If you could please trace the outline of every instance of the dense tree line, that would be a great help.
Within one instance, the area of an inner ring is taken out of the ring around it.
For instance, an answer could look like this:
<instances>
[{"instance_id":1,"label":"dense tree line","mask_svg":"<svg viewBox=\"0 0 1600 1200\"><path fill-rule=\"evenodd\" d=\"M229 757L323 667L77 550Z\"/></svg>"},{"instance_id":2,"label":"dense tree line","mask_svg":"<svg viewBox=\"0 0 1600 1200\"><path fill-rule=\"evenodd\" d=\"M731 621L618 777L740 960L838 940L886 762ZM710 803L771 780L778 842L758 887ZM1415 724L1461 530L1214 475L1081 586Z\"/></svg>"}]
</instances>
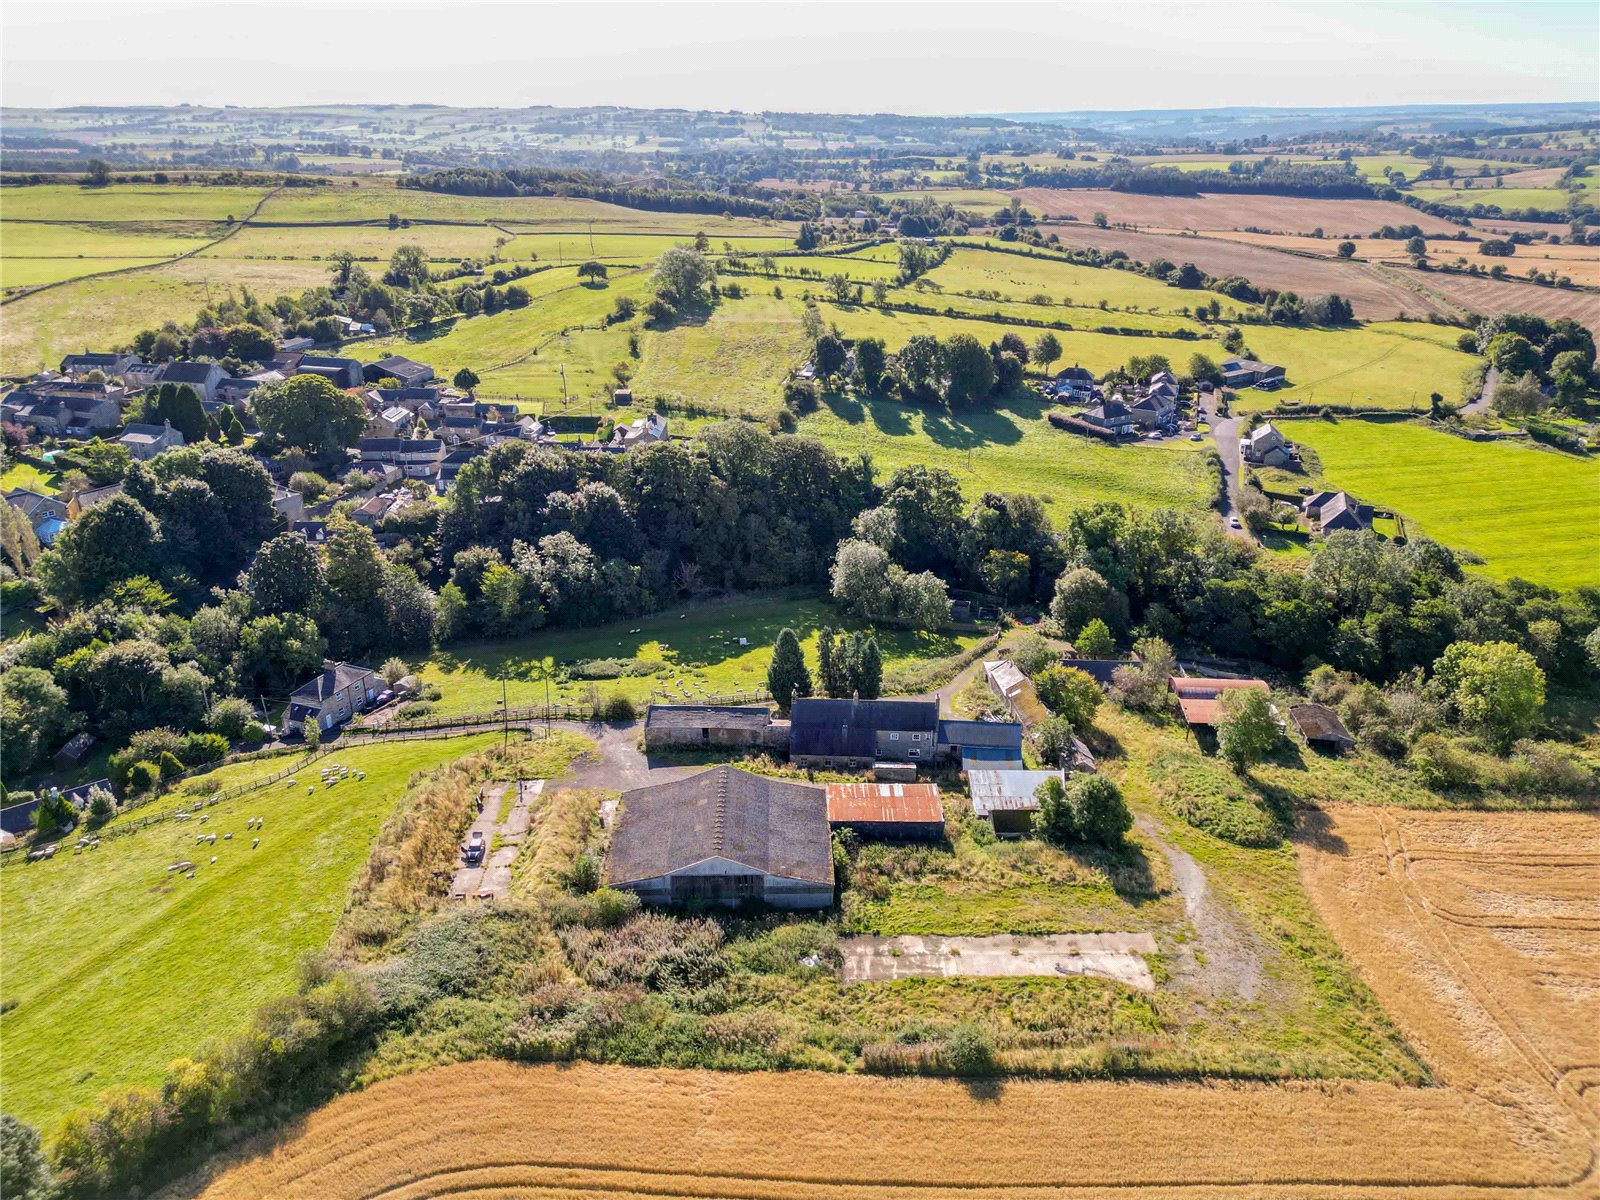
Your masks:
<instances>
[{"instance_id":1,"label":"dense tree line","mask_svg":"<svg viewBox=\"0 0 1600 1200\"><path fill-rule=\"evenodd\" d=\"M1379 191L1347 163L1292 163L1268 159L1257 162L1232 162L1227 170L1182 171L1166 167L1142 167L1126 162L1109 162L1099 166L1027 171L1021 179L1022 187L1103 188L1116 191L1154 195L1193 196L1202 193L1270 194L1336 198L1373 198Z\"/></svg>"},{"instance_id":2,"label":"dense tree line","mask_svg":"<svg viewBox=\"0 0 1600 1200\"><path fill-rule=\"evenodd\" d=\"M751 190L752 194L702 190L665 181L649 186L623 182L598 172L577 169L515 168L500 170L477 167L458 167L421 175L404 176L396 182L398 187L468 196L556 196L581 197L648 211L700 213L796 220L813 215L815 204L802 194L786 195Z\"/></svg>"}]
</instances>

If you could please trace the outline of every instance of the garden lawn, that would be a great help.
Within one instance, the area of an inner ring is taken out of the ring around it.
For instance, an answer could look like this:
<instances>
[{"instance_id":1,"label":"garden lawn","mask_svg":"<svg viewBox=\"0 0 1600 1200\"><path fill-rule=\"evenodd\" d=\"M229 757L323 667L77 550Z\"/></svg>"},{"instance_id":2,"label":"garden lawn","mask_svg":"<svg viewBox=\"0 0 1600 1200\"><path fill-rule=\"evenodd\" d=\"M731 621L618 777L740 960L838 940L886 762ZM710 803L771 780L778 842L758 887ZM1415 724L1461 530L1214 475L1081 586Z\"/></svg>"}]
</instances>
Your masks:
<instances>
[{"instance_id":1,"label":"garden lawn","mask_svg":"<svg viewBox=\"0 0 1600 1200\"><path fill-rule=\"evenodd\" d=\"M1389 322L1348 329L1307 329L1278 326L1249 326L1244 330L1249 353L1259 360L1285 366L1290 386L1269 392L1250 389L1240 392L1235 407L1243 412L1290 404L1332 404L1371 408L1427 411L1430 393L1436 391L1452 400L1459 392L1462 374L1475 360L1453 346L1461 331L1415 323Z\"/></svg>"},{"instance_id":2,"label":"garden lawn","mask_svg":"<svg viewBox=\"0 0 1600 1200\"><path fill-rule=\"evenodd\" d=\"M595 659L636 658L659 664L658 674L594 681L602 696L623 695L642 705L655 692L682 691L692 682L713 695L764 688L772 644L781 628L792 627L800 637L810 663L815 664L816 636L823 626L858 627L821 600L780 594L736 597L686 606L596 629L550 629L526 638L449 647L419 665L423 682L439 687L443 698L435 704L436 715L490 712L502 700L502 678L511 708L542 704L546 693L539 669L547 659L557 666ZM982 640L976 633L952 636L888 629L876 631L887 675L895 665L956 655ZM589 680L550 684L550 697L557 702L577 700L590 688Z\"/></svg>"},{"instance_id":3,"label":"garden lawn","mask_svg":"<svg viewBox=\"0 0 1600 1200\"><path fill-rule=\"evenodd\" d=\"M1204 460L1204 446L1180 439L1112 445L1057 429L1044 418L1050 407L1032 398L1014 397L985 407L948 412L882 400L861 401L848 397L829 397L818 412L803 419L798 432L814 436L841 454L869 453L883 478L898 467L919 463L953 471L971 500L988 491L1038 494L1046 501L1053 520L1060 525L1072 509L1108 500L1141 507L1168 506L1191 512L1204 510L1215 486ZM1157 339L1111 339L1139 347Z\"/></svg>"},{"instance_id":4,"label":"garden lawn","mask_svg":"<svg viewBox=\"0 0 1600 1200\"><path fill-rule=\"evenodd\" d=\"M171 1059L192 1053L210 1038L235 1034L258 1005L293 989L300 959L323 946L344 908L346 896L380 829L414 773L492 744L495 734L353 747L309 767L297 785L276 784L208 809L207 823L167 821L73 856L69 839L54 861L6 868L0 875L0 906L6 932L0 951L4 982L4 1057L0 1070L7 1111L48 1130L71 1109L110 1087L155 1083ZM332 761L368 774L307 795L306 786ZM205 777L219 786L263 773L263 763L244 763ZM245 819L263 816L259 847L252 850ZM195 845L200 830L235 835L210 847ZM195 879L165 869L183 859L197 863Z\"/></svg>"},{"instance_id":5,"label":"garden lawn","mask_svg":"<svg viewBox=\"0 0 1600 1200\"><path fill-rule=\"evenodd\" d=\"M1475 443L1410 422L1388 422L1307 420L1285 423L1286 436L1313 449L1321 460L1323 480L1374 505L1395 508L1406 520L1408 534L1422 533L1450 547L1481 555L1490 574L1501 579L1517 576L1559 588L1600 585L1600 461L1503 443Z\"/></svg>"},{"instance_id":6,"label":"garden lawn","mask_svg":"<svg viewBox=\"0 0 1600 1200\"><path fill-rule=\"evenodd\" d=\"M44 471L30 463L15 462L10 464L0 476L0 491L7 492L20 488L46 494L55 494L60 489L60 474Z\"/></svg>"}]
</instances>

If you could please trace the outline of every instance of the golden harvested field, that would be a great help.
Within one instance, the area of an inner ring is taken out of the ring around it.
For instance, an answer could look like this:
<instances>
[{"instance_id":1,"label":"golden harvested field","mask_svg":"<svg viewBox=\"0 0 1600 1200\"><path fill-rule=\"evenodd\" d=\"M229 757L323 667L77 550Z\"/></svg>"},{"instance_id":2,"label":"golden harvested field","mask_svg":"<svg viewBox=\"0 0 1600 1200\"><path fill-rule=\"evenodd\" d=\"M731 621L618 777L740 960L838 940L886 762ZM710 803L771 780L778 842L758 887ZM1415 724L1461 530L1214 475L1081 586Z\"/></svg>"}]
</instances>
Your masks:
<instances>
[{"instance_id":1,"label":"golden harvested field","mask_svg":"<svg viewBox=\"0 0 1600 1200\"><path fill-rule=\"evenodd\" d=\"M165 1193L219 1200L463 1197L690 1196L885 1200L958 1194L971 1200L1117 1195L1189 1200L1303 1197L1331 1200L1392 1194L1423 1200L1595 1196L1598 1111L1585 1091L1600 1082L1600 1038L1593 1015L1600 1002L1600 817L1574 814L1458 814L1337 807L1312 817L1301 846L1302 876L1316 904L1362 975L1428 1059L1440 1086L1413 1088L1369 1083L1205 1084L1001 1082L990 1087L941 1081L809 1074L727 1074L582 1065L524 1067L485 1061L387 1081L316 1111L273 1145Z\"/></svg>"},{"instance_id":2,"label":"golden harvested field","mask_svg":"<svg viewBox=\"0 0 1600 1200\"><path fill-rule=\"evenodd\" d=\"M1488 314L1518 311L1532 312L1549 319L1568 317L1600 333L1600 293L1572 289L1560 289L1527 283L1436 273L1426 276L1426 286L1435 293L1453 303L1477 313Z\"/></svg>"},{"instance_id":3,"label":"golden harvested field","mask_svg":"<svg viewBox=\"0 0 1600 1200\"><path fill-rule=\"evenodd\" d=\"M1427 234L1454 232L1457 226L1395 202L1365 199L1326 199L1261 195L1202 194L1196 197L1144 195L1096 189L1066 189L1024 188L1017 191L1025 206L1037 214L1053 216L1067 215L1088 222L1096 211L1105 213L1110 222L1199 230L1228 230L1252 227L1287 233L1307 233L1321 227L1327 236L1366 235L1384 225L1416 224Z\"/></svg>"}]
</instances>

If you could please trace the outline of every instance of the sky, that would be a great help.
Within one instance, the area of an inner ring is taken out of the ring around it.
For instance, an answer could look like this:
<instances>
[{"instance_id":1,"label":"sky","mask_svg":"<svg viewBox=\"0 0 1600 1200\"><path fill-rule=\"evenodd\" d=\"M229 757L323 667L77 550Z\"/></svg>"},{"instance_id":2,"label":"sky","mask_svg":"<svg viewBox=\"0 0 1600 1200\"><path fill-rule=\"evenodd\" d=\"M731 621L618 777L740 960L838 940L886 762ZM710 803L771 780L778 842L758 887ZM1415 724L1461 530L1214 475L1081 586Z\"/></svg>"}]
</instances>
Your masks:
<instances>
[{"instance_id":1,"label":"sky","mask_svg":"<svg viewBox=\"0 0 1600 1200\"><path fill-rule=\"evenodd\" d=\"M528 3L209 0L205 2L5 0L0 5L0 102L10 106L173 104L284 106L346 102L504 106L609 104L644 107L931 114L1216 107L1233 105L1316 106L1600 100L1600 3L1131 3L759 3Z\"/></svg>"}]
</instances>

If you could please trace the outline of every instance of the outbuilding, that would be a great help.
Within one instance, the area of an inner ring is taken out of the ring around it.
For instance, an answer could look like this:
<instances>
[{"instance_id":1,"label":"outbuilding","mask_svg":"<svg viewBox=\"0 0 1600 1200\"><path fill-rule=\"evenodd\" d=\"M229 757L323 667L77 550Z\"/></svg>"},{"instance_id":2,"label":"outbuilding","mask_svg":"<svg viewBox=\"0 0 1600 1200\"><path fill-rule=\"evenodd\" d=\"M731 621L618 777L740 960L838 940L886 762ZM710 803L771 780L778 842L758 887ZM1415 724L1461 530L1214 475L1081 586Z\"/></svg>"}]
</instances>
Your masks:
<instances>
[{"instance_id":1,"label":"outbuilding","mask_svg":"<svg viewBox=\"0 0 1600 1200\"><path fill-rule=\"evenodd\" d=\"M1356 743L1354 738L1343 724L1335 710L1325 705L1314 703L1308 703L1290 706L1290 718L1309 744L1323 746L1339 751L1353 748Z\"/></svg>"},{"instance_id":2,"label":"outbuilding","mask_svg":"<svg viewBox=\"0 0 1600 1200\"><path fill-rule=\"evenodd\" d=\"M1022 769L1022 724L1012 721L977 721L944 719L939 722L936 747L937 760L959 764L964 769L984 769L993 770Z\"/></svg>"},{"instance_id":3,"label":"outbuilding","mask_svg":"<svg viewBox=\"0 0 1600 1200\"><path fill-rule=\"evenodd\" d=\"M912 783L829 783L826 788L828 821L831 829L850 828L863 838L887 840L937 840L944 836L944 816L941 795L937 785Z\"/></svg>"},{"instance_id":4,"label":"outbuilding","mask_svg":"<svg viewBox=\"0 0 1600 1200\"><path fill-rule=\"evenodd\" d=\"M968 772L969 791L974 815L991 821L996 834L1003 836L1024 836L1032 832L1033 815L1039 811L1039 803L1035 794L1039 786L1048 779L1055 778L1065 782L1065 773L1061 771L1039 770L973 770Z\"/></svg>"},{"instance_id":5,"label":"outbuilding","mask_svg":"<svg viewBox=\"0 0 1600 1200\"><path fill-rule=\"evenodd\" d=\"M773 724L771 710L762 706L664 705L653 704L648 707L645 722L645 745L647 749L708 747L759 748L768 744L769 731Z\"/></svg>"},{"instance_id":6,"label":"outbuilding","mask_svg":"<svg viewBox=\"0 0 1600 1200\"><path fill-rule=\"evenodd\" d=\"M692 777L624 792L602 874L606 886L636 893L644 903L660 905L764 903L785 909L818 909L832 906L834 893L832 850L825 795L821 788L757 776L730 766L718 766Z\"/></svg>"}]
</instances>

